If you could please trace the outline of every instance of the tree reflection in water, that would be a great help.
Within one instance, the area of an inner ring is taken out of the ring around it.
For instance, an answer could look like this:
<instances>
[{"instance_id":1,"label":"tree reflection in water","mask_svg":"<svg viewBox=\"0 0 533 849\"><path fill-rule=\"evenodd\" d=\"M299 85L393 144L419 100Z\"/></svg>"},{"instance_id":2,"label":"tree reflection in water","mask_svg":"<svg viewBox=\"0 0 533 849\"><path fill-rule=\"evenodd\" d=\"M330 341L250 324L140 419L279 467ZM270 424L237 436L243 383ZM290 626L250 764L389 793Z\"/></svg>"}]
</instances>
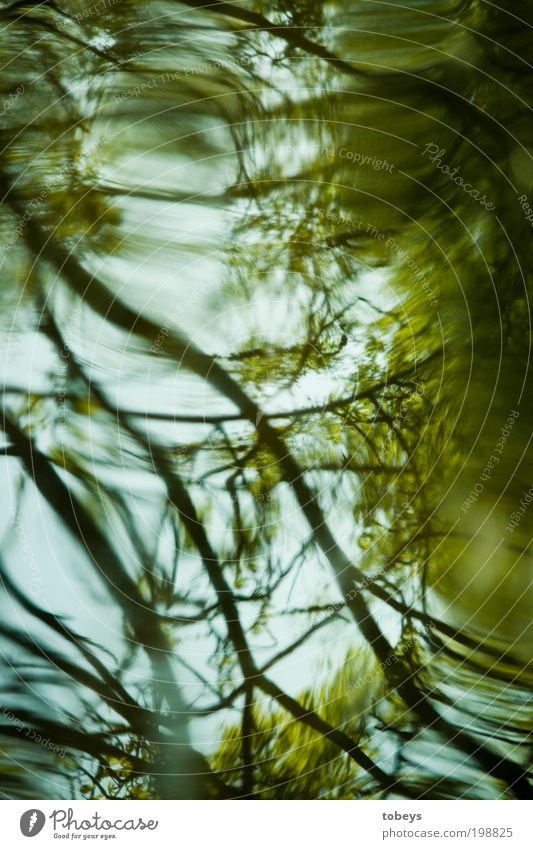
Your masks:
<instances>
[{"instance_id":1,"label":"tree reflection in water","mask_svg":"<svg viewBox=\"0 0 533 849\"><path fill-rule=\"evenodd\" d=\"M531 253L531 14L516 2L499 9L481 2L353 3L133 3L116 0L85 8L72 3L3 4L1 153L3 270L4 430L3 616L2 793L9 798L528 798L531 712L530 459L529 301Z\"/></svg>"}]
</instances>

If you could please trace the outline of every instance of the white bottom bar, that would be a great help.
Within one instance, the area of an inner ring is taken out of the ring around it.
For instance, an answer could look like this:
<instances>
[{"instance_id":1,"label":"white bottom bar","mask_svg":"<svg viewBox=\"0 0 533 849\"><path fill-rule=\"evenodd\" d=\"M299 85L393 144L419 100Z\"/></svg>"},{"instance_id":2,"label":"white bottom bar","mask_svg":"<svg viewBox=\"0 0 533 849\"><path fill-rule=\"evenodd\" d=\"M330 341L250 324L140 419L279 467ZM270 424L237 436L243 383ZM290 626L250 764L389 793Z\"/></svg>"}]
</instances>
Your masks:
<instances>
[{"instance_id":1,"label":"white bottom bar","mask_svg":"<svg viewBox=\"0 0 533 849\"><path fill-rule=\"evenodd\" d=\"M2 845L9 849L20 846L53 847L78 845L199 849L328 849L333 846L349 849L373 849L377 847L406 847L423 849L445 847L500 847L504 849L530 849L533 845L531 819L533 806L531 802L457 801L386 802L374 801L348 801L332 802L308 801L239 802L217 801L71 801L2 801ZM35 844L28 843L35 836Z\"/></svg>"}]
</instances>

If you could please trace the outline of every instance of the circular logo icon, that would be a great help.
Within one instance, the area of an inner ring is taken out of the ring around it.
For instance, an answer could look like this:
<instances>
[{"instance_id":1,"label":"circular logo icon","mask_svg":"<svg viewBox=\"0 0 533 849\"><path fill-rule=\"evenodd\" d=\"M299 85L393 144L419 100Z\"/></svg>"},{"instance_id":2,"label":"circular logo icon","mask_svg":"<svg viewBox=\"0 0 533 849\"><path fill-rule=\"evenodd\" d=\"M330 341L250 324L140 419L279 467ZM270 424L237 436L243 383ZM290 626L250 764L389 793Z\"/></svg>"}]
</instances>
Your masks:
<instances>
[{"instance_id":1,"label":"circular logo icon","mask_svg":"<svg viewBox=\"0 0 533 849\"><path fill-rule=\"evenodd\" d=\"M46 818L44 813L37 809L30 809L23 813L20 819L20 829L23 835L27 837L32 837L40 833L45 824Z\"/></svg>"}]
</instances>

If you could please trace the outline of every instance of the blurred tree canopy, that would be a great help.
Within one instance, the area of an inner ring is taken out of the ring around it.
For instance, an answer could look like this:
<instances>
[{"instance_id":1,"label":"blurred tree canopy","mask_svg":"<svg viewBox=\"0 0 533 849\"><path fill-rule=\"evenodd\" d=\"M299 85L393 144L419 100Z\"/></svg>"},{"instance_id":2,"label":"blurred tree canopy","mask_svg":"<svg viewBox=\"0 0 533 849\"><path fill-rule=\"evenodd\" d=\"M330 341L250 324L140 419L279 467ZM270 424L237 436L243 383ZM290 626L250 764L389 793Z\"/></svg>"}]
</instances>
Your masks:
<instances>
[{"instance_id":1,"label":"blurred tree canopy","mask_svg":"<svg viewBox=\"0 0 533 849\"><path fill-rule=\"evenodd\" d=\"M2 2L0 133L3 382L2 673L0 793L6 798L529 798L532 731L531 446L530 309L533 210L532 51L533 7L515 2L310 2L229 3L48 0L28 3Z\"/></svg>"}]
</instances>

